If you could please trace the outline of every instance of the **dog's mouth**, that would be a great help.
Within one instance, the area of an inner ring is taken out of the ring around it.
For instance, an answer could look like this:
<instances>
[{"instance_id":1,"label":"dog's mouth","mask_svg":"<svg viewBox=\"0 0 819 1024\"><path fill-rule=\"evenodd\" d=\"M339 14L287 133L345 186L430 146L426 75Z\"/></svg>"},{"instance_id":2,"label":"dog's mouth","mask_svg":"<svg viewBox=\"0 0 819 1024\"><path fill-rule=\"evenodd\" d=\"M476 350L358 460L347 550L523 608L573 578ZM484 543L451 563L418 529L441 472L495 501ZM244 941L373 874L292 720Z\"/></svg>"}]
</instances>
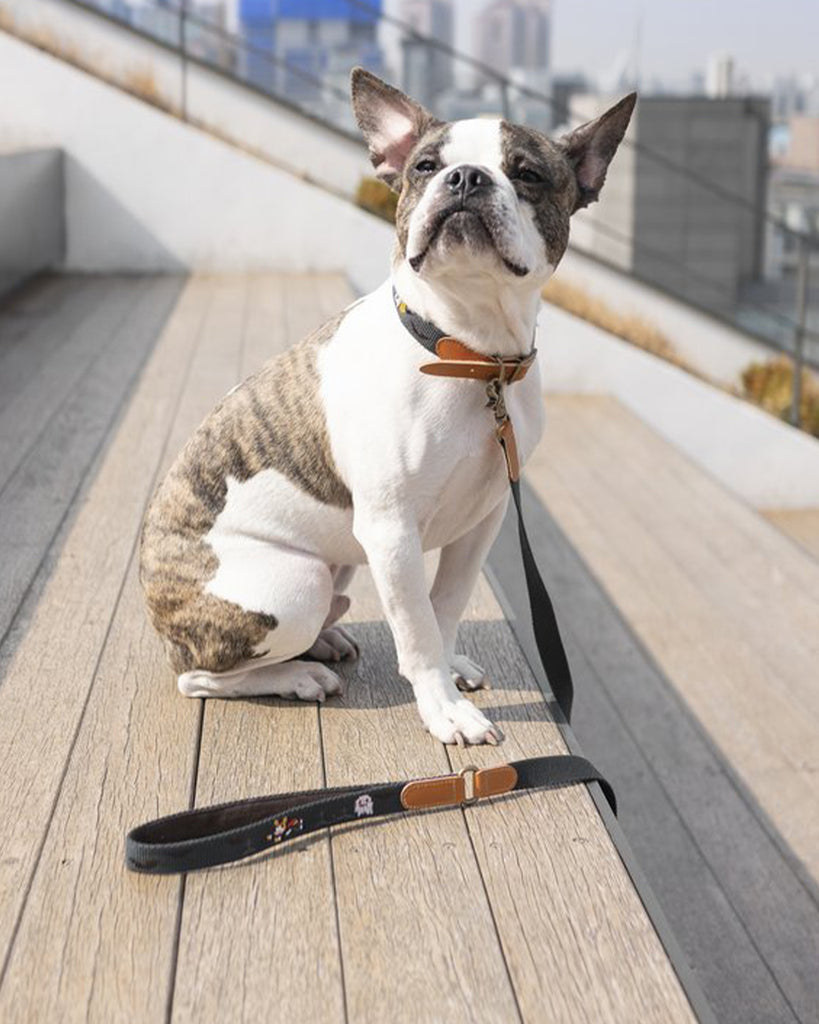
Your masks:
<instances>
[{"instance_id":1,"label":"dog's mouth","mask_svg":"<svg viewBox=\"0 0 819 1024\"><path fill-rule=\"evenodd\" d=\"M478 209L457 205L443 209L436 216L429 231L426 243L421 252L409 258L408 262L415 273L420 271L428 254L446 228L458 242L469 242L495 250L499 258L506 268L516 276L522 277L529 273L527 268L506 257L497 244L492 230Z\"/></svg>"}]
</instances>

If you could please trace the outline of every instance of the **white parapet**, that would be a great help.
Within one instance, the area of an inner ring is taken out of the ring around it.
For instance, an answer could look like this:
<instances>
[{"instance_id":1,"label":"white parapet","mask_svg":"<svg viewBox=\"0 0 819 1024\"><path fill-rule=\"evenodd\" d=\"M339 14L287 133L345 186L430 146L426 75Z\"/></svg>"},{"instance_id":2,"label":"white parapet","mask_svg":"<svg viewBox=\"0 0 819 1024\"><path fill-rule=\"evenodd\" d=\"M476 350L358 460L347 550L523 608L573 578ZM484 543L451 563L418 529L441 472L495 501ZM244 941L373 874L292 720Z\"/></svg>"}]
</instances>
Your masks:
<instances>
[{"instance_id":1,"label":"white parapet","mask_svg":"<svg viewBox=\"0 0 819 1024\"><path fill-rule=\"evenodd\" d=\"M546 390L567 393L607 393L615 395L631 410L733 492L757 508L793 508L819 506L819 441L761 410L624 341L549 304L544 304L539 320L539 346L543 356L542 371Z\"/></svg>"},{"instance_id":2,"label":"white parapet","mask_svg":"<svg viewBox=\"0 0 819 1024\"><path fill-rule=\"evenodd\" d=\"M66 270L95 272L201 270L345 270L358 291L369 291L388 274L392 227L341 198L265 162L7 34L0 32L0 148L54 146L65 153Z\"/></svg>"}]
</instances>

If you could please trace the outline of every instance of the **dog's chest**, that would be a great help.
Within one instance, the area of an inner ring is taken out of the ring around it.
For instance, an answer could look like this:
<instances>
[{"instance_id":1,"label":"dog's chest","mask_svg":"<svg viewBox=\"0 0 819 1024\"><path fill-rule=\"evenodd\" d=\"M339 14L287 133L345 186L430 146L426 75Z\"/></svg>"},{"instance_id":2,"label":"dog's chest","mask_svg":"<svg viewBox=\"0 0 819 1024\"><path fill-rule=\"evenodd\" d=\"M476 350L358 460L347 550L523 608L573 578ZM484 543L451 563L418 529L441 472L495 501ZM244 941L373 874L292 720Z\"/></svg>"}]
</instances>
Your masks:
<instances>
[{"instance_id":1,"label":"dog's chest","mask_svg":"<svg viewBox=\"0 0 819 1024\"><path fill-rule=\"evenodd\" d=\"M404 518L410 515L419 528L425 548L443 546L476 525L503 499L508 487L504 457L495 436L493 414L487 406L486 382L430 376L420 373L420 365L435 358L416 342L396 319L390 294L381 290L350 311L337 335L320 358L321 390L334 458L358 505L376 514ZM514 423L522 462L528 459L541 433L542 409L537 370L506 389L507 407Z\"/></svg>"}]
</instances>

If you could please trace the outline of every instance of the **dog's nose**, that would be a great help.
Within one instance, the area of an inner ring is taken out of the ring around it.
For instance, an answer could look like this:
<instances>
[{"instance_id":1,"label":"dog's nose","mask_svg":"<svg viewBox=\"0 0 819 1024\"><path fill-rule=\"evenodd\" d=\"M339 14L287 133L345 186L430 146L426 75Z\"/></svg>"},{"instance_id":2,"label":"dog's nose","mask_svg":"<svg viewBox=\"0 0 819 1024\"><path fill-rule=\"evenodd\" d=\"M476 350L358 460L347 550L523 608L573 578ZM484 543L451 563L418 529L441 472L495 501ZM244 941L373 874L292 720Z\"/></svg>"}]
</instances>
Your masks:
<instances>
[{"instance_id":1,"label":"dog's nose","mask_svg":"<svg viewBox=\"0 0 819 1024\"><path fill-rule=\"evenodd\" d=\"M445 177L445 182L453 196L460 194L463 199L492 185L492 180L489 174L479 167L471 165L462 165L452 169Z\"/></svg>"}]
</instances>

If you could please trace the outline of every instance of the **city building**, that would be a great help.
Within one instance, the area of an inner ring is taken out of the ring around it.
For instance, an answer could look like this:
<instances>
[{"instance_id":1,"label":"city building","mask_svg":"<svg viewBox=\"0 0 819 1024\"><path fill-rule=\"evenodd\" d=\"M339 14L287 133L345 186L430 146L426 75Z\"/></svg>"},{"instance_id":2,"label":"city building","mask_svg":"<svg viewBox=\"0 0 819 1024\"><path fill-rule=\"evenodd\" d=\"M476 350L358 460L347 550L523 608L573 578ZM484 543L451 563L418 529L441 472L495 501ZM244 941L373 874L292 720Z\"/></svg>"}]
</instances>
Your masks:
<instances>
[{"instance_id":1,"label":"city building","mask_svg":"<svg viewBox=\"0 0 819 1024\"><path fill-rule=\"evenodd\" d=\"M726 313L733 309L743 286L763 277L765 240L764 219L768 170L769 101L750 97L713 100L700 97L646 97L639 102L625 140L608 172L604 202L576 215L571 238L576 245L684 299L711 310ZM584 120L598 115L613 102L613 97L575 97L574 107Z\"/></svg>"},{"instance_id":2,"label":"city building","mask_svg":"<svg viewBox=\"0 0 819 1024\"><path fill-rule=\"evenodd\" d=\"M725 98L731 96L734 92L734 59L729 53L717 53L711 55L708 62L705 79L705 93L710 98Z\"/></svg>"},{"instance_id":3,"label":"city building","mask_svg":"<svg viewBox=\"0 0 819 1024\"><path fill-rule=\"evenodd\" d=\"M360 6L344 0L240 0L239 15L242 34L249 47L244 64L244 76L252 82L286 99L351 127L352 121L347 98L349 72L354 65L361 65L383 75L383 54L377 38L382 0L376 0Z\"/></svg>"},{"instance_id":4,"label":"city building","mask_svg":"<svg viewBox=\"0 0 819 1024\"><path fill-rule=\"evenodd\" d=\"M492 0L476 17L476 52L483 63L508 77L514 69L520 69L532 72L542 72L548 69L550 33L549 12L550 0Z\"/></svg>"},{"instance_id":5,"label":"city building","mask_svg":"<svg viewBox=\"0 0 819 1024\"><path fill-rule=\"evenodd\" d=\"M550 96L550 0L492 0L478 15L475 21L476 41L476 52L480 61L521 88L508 88L503 101L504 113L515 120L546 131L553 123L550 103L542 98ZM492 82L492 74L478 75L480 81Z\"/></svg>"},{"instance_id":6,"label":"city building","mask_svg":"<svg viewBox=\"0 0 819 1024\"><path fill-rule=\"evenodd\" d=\"M432 45L424 39L418 39L406 33L401 41L402 57L402 86L406 92L431 109L435 110L437 96L452 88L454 80L452 55L445 50ZM451 0L403 0L400 12L401 20L420 35L452 48L454 40L454 18Z\"/></svg>"}]
</instances>

